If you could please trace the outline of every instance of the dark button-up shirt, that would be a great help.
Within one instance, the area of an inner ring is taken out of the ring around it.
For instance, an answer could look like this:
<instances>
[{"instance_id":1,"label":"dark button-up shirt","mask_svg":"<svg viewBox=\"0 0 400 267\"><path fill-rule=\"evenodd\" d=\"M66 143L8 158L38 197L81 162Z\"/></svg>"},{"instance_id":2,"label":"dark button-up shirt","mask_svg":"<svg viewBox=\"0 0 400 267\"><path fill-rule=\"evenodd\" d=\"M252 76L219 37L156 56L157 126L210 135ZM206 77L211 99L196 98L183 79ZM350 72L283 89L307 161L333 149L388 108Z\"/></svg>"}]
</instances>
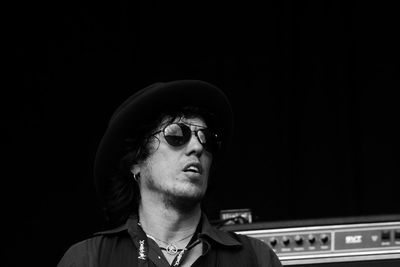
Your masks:
<instances>
[{"instance_id":1,"label":"dark button-up shirt","mask_svg":"<svg viewBox=\"0 0 400 267\"><path fill-rule=\"evenodd\" d=\"M124 267L127 266L138 266L139 234L140 229L138 225L136 216L131 216L124 225L114 229L98 233L93 237L77 243L69 248L64 255L58 265L58 267L89 267L112 266ZM203 249L202 255L191 265L195 267L206 266L247 266L270 267L279 267L281 264L276 255L268 245L257 239L220 230L210 225L204 213L201 220L200 232L197 237L202 241ZM149 249L148 254L148 266L155 267L171 267L160 249L152 239L148 238Z\"/></svg>"}]
</instances>

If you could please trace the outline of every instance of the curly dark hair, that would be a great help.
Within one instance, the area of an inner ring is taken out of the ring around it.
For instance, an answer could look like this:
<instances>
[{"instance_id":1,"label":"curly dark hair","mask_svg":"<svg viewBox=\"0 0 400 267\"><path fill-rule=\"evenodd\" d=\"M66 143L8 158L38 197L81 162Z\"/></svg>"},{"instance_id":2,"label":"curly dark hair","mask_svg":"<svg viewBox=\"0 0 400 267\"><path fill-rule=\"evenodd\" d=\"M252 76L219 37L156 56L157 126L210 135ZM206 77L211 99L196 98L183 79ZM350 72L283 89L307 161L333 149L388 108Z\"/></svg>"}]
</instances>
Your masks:
<instances>
[{"instance_id":1,"label":"curly dark hair","mask_svg":"<svg viewBox=\"0 0 400 267\"><path fill-rule=\"evenodd\" d=\"M135 134L124 141L124 147L125 155L119 160L119 165L116 172L107 179L107 183L104 200L104 211L108 227L114 227L125 223L130 214L137 213L140 196L140 192L138 184L133 179L133 175L130 168L135 164L148 158L150 153L148 144L152 133L156 130L165 118L168 118L167 124L178 118L188 118L198 116L204 119L207 124L207 127L217 131L216 123L214 115L200 108L194 107L185 107L180 110L174 110L168 111L162 114L157 118L147 124L135 128Z\"/></svg>"}]
</instances>

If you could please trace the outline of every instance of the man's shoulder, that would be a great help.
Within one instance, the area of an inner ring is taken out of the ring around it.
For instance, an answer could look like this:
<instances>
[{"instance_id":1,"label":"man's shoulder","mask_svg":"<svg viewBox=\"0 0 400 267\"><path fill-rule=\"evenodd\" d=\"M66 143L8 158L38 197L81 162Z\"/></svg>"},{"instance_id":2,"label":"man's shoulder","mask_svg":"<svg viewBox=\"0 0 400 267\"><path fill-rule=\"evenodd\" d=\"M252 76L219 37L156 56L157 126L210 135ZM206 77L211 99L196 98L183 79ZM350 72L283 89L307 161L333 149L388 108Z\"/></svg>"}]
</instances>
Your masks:
<instances>
[{"instance_id":1,"label":"man's shoulder","mask_svg":"<svg viewBox=\"0 0 400 267\"><path fill-rule=\"evenodd\" d=\"M236 241L239 245L243 246L246 248L254 248L258 249L265 250L270 253L271 249L266 243L265 243L259 239L246 235L237 233L233 231L227 231L219 229L215 230L220 233L220 236L225 236L231 238Z\"/></svg>"},{"instance_id":2,"label":"man's shoulder","mask_svg":"<svg viewBox=\"0 0 400 267\"><path fill-rule=\"evenodd\" d=\"M75 251L80 250L89 250L94 247L97 247L101 241L104 237L103 235L93 235L93 236L77 242L70 246L71 247L67 250Z\"/></svg>"},{"instance_id":3,"label":"man's shoulder","mask_svg":"<svg viewBox=\"0 0 400 267\"><path fill-rule=\"evenodd\" d=\"M96 235L77 242L70 246L65 252L57 266L60 267L72 266L85 267L90 266L90 262L94 257L97 252L100 245L105 236L102 235Z\"/></svg>"},{"instance_id":4,"label":"man's shoulder","mask_svg":"<svg viewBox=\"0 0 400 267\"><path fill-rule=\"evenodd\" d=\"M233 232L229 232L231 235L235 237L238 241L242 243L242 245L249 245L253 248L259 250L264 250L268 252L272 251L272 249L264 242L259 239L246 235L241 234Z\"/></svg>"},{"instance_id":5,"label":"man's shoulder","mask_svg":"<svg viewBox=\"0 0 400 267\"><path fill-rule=\"evenodd\" d=\"M267 267L278 267L282 266L277 256L270 246L268 245L264 242L259 239L249 236L232 232L229 233L232 235L245 247L252 250L256 256L258 264L258 266Z\"/></svg>"}]
</instances>

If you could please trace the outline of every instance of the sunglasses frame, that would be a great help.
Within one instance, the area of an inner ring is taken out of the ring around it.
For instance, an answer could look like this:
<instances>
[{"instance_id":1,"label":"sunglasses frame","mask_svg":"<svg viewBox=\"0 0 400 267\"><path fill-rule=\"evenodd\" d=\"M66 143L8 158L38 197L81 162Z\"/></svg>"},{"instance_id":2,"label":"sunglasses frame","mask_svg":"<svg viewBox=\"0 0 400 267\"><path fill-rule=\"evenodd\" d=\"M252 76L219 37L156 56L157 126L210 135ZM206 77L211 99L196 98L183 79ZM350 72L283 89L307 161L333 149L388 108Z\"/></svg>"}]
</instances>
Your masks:
<instances>
[{"instance_id":1,"label":"sunglasses frame","mask_svg":"<svg viewBox=\"0 0 400 267\"><path fill-rule=\"evenodd\" d=\"M217 134L212 132L209 128L201 126L194 124L189 124L181 122L175 122L173 123L169 123L162 128L161 130L154 132L151 136L155 135L162 132L165 139L168 144L174 147L178 147L182 146L186 144L190 141L192 133L194 133L197 138L199 142L204 148L207 152L213 153L217 152L221 146L221 142L218 138ZM179 126L183 134L182 138L183 140L182 144L177 144L172 143L166 134L165 131L168 127L175 124ZM205 143L202 142L198 132L202 132L205 137ZM192 130L189 125L200 127L203 127L196 130ZM190 132L190 135L184 134Z\"/></svg>"}]
</instances>

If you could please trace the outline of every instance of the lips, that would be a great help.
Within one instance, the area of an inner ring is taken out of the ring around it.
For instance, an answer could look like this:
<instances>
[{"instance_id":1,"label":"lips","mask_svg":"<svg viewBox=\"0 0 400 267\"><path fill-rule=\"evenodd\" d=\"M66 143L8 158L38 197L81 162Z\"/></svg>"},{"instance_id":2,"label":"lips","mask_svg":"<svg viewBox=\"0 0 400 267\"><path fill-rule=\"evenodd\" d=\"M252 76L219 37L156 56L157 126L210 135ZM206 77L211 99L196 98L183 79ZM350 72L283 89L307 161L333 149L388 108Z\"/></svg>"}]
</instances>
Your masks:
<instances>
[{"instance_id":1,"label":"lips","mask_svg":"<svg viewBox=\"0 0 400 267\"><path fill-rule=\"evenodd\" d=\"M188 163L187 163L183 169L184 172L189 172L202 174L202 167L200 163L196 162L190 162Z\"/></svg>"}]
</instances>

